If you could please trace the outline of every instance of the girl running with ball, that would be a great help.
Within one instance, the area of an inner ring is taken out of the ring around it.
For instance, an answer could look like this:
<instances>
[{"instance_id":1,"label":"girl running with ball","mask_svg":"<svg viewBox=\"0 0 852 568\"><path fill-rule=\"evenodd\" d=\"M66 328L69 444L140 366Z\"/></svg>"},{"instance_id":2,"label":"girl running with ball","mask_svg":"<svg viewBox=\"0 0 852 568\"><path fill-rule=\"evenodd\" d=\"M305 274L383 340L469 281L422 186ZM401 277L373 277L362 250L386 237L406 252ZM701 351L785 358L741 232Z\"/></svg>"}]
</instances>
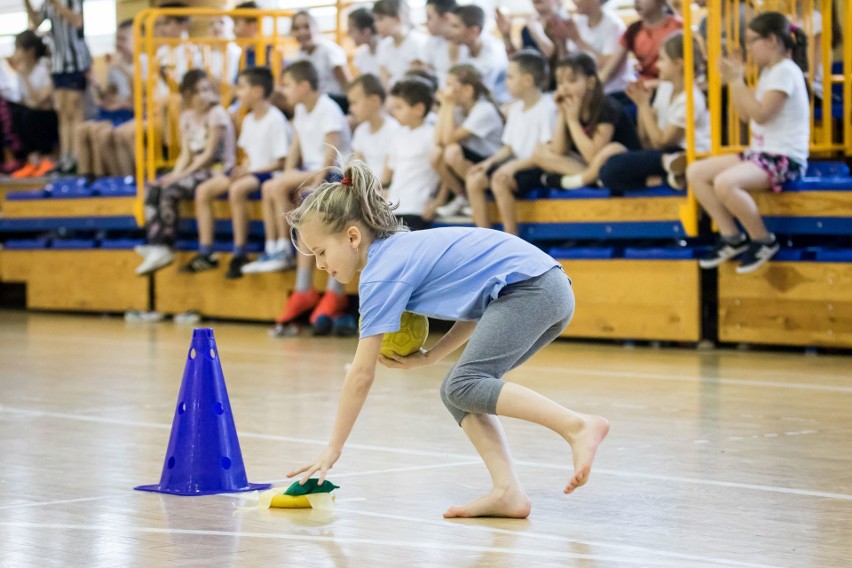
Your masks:
<instances>
[{"instance_id":1,"label":"girl running with ball","mask_svg":"<svg viewBox=\"0 0 852 568\"><path fill-rule=\"evenodd\" d=\"M444 517L527 517L532 506L518 478L498 414L541 424L563 437L572 448L574 470L563 491L568 494L587 482L598 446L608 433L609 423L602 417L577 413L523 386L502 381L503 376L560 335L573 316L574 300L571 284L558 262L532 245L509 234L482 228L441 228L410 233L394 216L392 207L385 201L379 181L363 163L355 160L346 166L341 182L322 184L287 216L300 251L316 256L316 265L343 284L351 281L360 272L359 288L361 323L360 338L352 365L346 375L335 423L327 448L312 463L290 471L289 478L300 475L302 483L318 472L320 483L339 458L373 382L377 361L391 368L409 369L436 363L467 342L462 355L440 386L441 398L488 467L493 485L489 493L463 506L449 507ZM404 357L379 355L383 334L399 330L403 310L456 323L432 348Z\"/></svg>"}]
</instances>

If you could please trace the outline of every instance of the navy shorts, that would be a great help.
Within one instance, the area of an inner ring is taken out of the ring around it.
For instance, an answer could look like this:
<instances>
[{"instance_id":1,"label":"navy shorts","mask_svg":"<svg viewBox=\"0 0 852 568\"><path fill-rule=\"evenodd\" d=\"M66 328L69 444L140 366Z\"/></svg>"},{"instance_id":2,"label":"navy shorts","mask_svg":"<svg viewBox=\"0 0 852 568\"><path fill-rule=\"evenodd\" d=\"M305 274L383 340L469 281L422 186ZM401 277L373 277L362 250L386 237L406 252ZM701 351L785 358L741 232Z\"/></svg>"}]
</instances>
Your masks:
<instances>
[{"instance_id":1,"label":"navy shorts","mask_svg":"<svg viewBox=\"0 0 852 568\"><path fill-rule=\"evenodd\" d=\"M545 172L539 168L531 168L517 171L514 176L517 187L516 195L522 196L537 188L542 187L541 177ZM494 172L512 159L510 158L492 165L487 171L486 175L490 180Z\"/></svg>"},{"instance_id":2,"label":"navy shorts","mask_svg":"<svg viewBox=\"0 0 852 568\"><path fill-rule=\"evenodd\" d=\"M488 158L462 145L461 147L464 159L474 164L478 164Z\"/></svg>"},{"instance_id":3,"label":"navy shorts","mask_svg":"<svg viewBox=\"0 0 852 568\"><path fill-rule=\"evenodd\" d=\"M78 91L86 91L88 82L85 73L81 71L65 73L53 73L52 78L53 84L55 89L60 90L60 89Z\"/></svg>"}]
</instances>

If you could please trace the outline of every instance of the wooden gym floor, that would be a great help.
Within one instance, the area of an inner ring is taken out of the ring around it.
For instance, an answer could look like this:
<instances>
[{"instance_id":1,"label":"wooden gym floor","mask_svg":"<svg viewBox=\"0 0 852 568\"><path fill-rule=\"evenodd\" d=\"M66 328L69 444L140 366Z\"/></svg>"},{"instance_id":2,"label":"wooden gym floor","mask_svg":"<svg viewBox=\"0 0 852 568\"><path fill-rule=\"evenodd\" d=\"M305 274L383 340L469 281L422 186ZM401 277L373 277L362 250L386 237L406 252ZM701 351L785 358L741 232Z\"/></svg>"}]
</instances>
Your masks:
<instances>
[{"instance_id":1,"label":"wooden gym floor","mask_svg":"<svg viewBox=\"0 0 852 568\"><path fill-rule=\"evenodd\" d=\"M134 485L158 482L192 328L171 323L131 324L118 319L0 311L0 567L56 566L471 567L489 566L670 567L852 567L852 359L840 356L807 356L797 353L647 349L559 341L509 376L577 410L602 414L612 422L611 434L601 448L589 484L568 497L561 493L571 468L568 448L556 435L532 425L504 420L533 509L529 521L441 519L449 504L464 503L486 491L487 472L438 399L437 387L449 364L403 373L382 368L346 451L329 477L340 486L335 512L238 509L252 504L236 496L178 497L132 491ZM282 473L315 457L330 431L344 368L354 350L354 339L270 339L261 325L214 324L215 333L250 480L284 482Z\"/></svg>"}]
</instances>

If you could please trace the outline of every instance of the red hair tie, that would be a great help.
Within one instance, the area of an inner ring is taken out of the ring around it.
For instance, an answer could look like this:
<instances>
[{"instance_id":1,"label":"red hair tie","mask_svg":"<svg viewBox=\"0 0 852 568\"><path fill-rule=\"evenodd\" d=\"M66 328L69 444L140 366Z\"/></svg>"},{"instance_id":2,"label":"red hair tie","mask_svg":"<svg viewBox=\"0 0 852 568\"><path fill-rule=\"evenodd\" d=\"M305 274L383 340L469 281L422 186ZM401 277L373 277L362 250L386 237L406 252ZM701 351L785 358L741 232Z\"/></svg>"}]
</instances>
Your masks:
<instances>
[{"instance_id":1,"label":"red hair tie","mask_svg":"<svg viewBox=\"0 0 852 568\"><path fill-rule=\"evenodd\" d=\"M346 186L350 186L352 185L352 181L350 178L346 177L345 177L343 178L342 178L340 183Z\"/></svg>"}]
</instances>

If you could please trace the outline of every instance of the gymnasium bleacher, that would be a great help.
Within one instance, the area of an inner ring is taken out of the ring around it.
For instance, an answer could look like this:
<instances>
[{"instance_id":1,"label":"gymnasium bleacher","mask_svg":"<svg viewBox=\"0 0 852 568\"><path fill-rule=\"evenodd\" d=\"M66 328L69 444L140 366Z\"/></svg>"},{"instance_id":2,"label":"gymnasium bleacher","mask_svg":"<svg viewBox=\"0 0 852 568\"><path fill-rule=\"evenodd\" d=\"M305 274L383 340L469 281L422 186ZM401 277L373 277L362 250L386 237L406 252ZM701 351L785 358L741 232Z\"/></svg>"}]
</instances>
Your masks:
<instances>
[{"instance_id":1,"label":"gymnasium bleacher","mask_svg":"<svg viewBox=\"0 0 852 568\"><path fill-rule=\"evenodd\" d=\"M565 336L626 340L656 340L691 343L706 339L724 342L852 348L852 176L846 162L852 152L846 143L810 163L806 176L778 194L757 195L758 206L769 227L785 245L775 259L755 274L738 275L729 264L702 275L696 258L710 244L710 227L700 222L699 212L688 194L661 185L617 195L604 188L590 188L569 192L539 188L517 204L520 234L562 262L574 283L579 308ZM132 270L138 259L133 249L145 241L139 225L139 182L133 178L105 178L90 183L71 177L33 188L2 181L0 209L0 283L25 283L28 309L116 312L153 309L169 315L193 309L208 318L272 321L295 283L293 272L254 275L237 280L223 279L230 255L230 213L227 200L217 201L215 212L220 269L197 275L179 273L178 268L196 247L192 202L182 203L177 262L149 277L137 277ZM260 251L263 236L259 203L254 202L252 216L250 253ZM842 126L848 102L831 104L835 133L852 139ZM852 61L845 61L831 70L842 79L835 90L843 95ZM813 120L821 124L822 108L816 107ZM357 292L357 285L348 286L349 293Z\"/></svg>"}]
</instances>

